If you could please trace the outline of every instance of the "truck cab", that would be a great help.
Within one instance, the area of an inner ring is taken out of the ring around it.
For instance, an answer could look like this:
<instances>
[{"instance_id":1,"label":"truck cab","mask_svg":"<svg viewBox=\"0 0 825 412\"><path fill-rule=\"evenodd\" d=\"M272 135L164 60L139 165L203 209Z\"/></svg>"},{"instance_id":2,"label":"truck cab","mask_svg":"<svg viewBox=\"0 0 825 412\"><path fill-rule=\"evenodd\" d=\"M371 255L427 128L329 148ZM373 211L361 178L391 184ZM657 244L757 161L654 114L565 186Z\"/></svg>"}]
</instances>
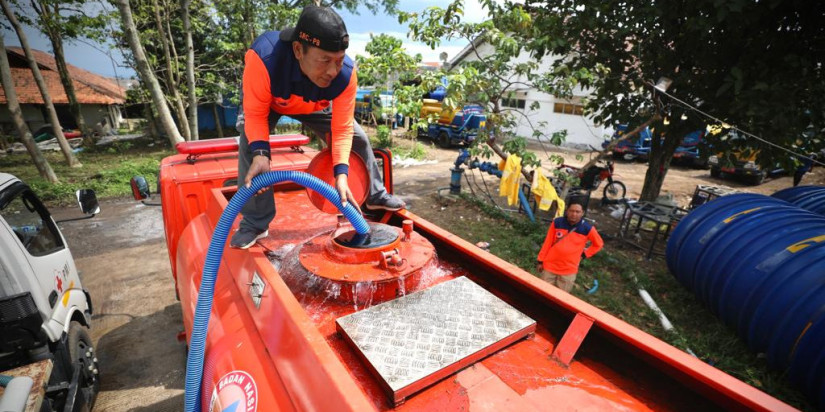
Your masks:
<instances>
[{"instance_id":1,"label":"truck cab","mask_svg":"<svg viewBox=\"0 0 825 412\"><path fill-rule=\"evenodd\" d=\"M684 136L673 154L673 161L676 161L691 165L692 167L705 168L708 161L706 157L703 157L703 153L705 149L702 145L706 145L705 136L705 130L696 130Z\"/></svg>"},{"instance_id":2,"label":"truck cab","mask_svg":"<svg viewBox=\"0 0 825 412\"><path fill-rule=\"evenodd\" d=\"M88 329L91 325L92 306L90 295L82 286L78 271L66 241L48 210L28 185L12 175L0 172L0 290L0 371L12 371L23 366L45 361L53 363L42 410L91 410L99 385L97 365ZM81 190L77 193L82 210L91 217L100 210L93 192Z\"/></svg>"},{"instance_id":3,"label":"truck cab","mask_svg":"<svg viewBox=\"0 0 825 412\"><path fill-rule=\"evenodd\" d=\"M425 128L419 128L418 137L426 137L436 142L443 148L447 148L457 145L469 146L477 137L479 131L484 129L486 125L486 117L482 106L475 104L468 104L457 110L442 109L442 102L434 99L424 99L421 116L425 117L437 113L439 117L436 122L431 123Z\"/></svg>"},{"instance_id":4,"label":"truck cab","mask_svg":"<svg viewBox=\"0 0 825 412\"><path fill-rule=\"evenodd\" d=\"M652 132L650 128L646 126L638 135L626 140L620 141L612 150L612 156L615 158L622 158L627 161L638 159L642 161L648 161L652 139ZM621 138L628 130L628 124L621 124L616 126L616 130L611 138L611 140L616 140ZM606 140L602 145L603 148L609 144L610 140Z\"/></svg>"},{"instance_id":5,"label":"truck cab","mask_svg":"<svg viewBox=\"0 0 825 412\"><path fill-rule=\"evenodd\" d=\"M720 177L731 176L741 178L751 185L758 185L764 182L766 178L772 176L784 173L785 171L778 163L768 167L763 167L758 160L760 153L759 149L754 149L748 146L745 137L738 134L734 129L730 131L731 138L730 143L731 149L725 152L720 152L708 158L708 164L710 167L710 173L712 177Z\"/></svg>"}]
</instances>

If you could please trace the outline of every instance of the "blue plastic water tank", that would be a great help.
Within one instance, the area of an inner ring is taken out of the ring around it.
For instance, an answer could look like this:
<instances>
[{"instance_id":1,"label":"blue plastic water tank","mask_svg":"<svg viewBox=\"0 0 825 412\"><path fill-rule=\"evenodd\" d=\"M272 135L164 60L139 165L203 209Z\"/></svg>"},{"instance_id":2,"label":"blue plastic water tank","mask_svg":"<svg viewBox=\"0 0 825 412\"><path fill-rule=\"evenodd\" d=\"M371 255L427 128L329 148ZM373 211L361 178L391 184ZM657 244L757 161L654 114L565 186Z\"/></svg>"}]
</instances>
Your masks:
<instances>
[{"instance_id":1,"label":"blue plastic water tank","mask_svg":"<svg viewBox=\"0 0 825 412\"><path fill-rule=\"evenodd\" d=\"M775 198L753 194L735 194L719 198L695 209L679 223L668 242L666 253L668 267L673 275L745 341L752 350L766 354L769 366L787 372L789 379L797 384L821 407L825 407L825 217Z\"/></svg>"},{"instance_id":2,"label":"blue plastic water tank","mask_svg":"<svg viewBox=\"0 0 825 412\"><path fill-rule=\"evenodd\" d=\"M777 191L771 196L796 205L800 207L820 214L825 215L825 187L821 186L798 186Z\"/></svg>"}]
</instances>

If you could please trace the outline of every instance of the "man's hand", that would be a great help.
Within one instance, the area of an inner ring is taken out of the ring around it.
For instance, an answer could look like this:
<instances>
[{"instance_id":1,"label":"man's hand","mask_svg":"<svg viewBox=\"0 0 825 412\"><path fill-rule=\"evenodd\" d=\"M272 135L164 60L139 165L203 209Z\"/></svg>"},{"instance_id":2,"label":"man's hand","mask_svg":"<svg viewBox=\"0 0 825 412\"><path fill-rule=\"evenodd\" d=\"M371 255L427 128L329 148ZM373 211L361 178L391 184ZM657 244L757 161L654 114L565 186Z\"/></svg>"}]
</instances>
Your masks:
<instances>
[{"instance_id":1,"label":"man's hand","mask_svg":"<svg viewBox=\"0 0 825 412\"><path fill-rule=\"evenodd\" d=\"M268 172L271 170L270 165L270 160L265 156L254 156L251 163L244 181L245 185L247 188L251 187L251 182L254 177L260 174ZM261 188L256 194L261 194L268 188Z\"/></svg>"},{"instance_id":2,"label":"man's hand","mask_svg":"<svg viewBox=\"0 0 825 412\"><path fill-rule=\"evenodd\" d=\"M341 203L343 207L347 207L346 206L349 201L359 213L363 214L360 209L358 202L355 198L348 186L348 174L341 173L335 177L335 187L339 194Z\"/></svg>"},{"instance_id":3,"label":"man's hand","mask_svg":"<svg viewBox=\"0 0 825 412\"><path fill-rule=\"evenodd\" d=\"M542 262L537 262L536 267L536 271L540 273L543 269L543 265Z\"/></svg>"}]
</instances>

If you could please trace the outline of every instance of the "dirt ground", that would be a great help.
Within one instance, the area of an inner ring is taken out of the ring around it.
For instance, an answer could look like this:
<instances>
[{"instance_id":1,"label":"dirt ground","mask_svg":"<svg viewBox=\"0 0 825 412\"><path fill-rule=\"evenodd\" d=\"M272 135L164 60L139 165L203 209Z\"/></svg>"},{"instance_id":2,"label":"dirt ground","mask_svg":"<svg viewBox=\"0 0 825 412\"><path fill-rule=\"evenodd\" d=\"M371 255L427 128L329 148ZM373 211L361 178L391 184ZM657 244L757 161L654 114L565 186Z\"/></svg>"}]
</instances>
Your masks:
<instances>
[{"instance_id":1,"label":"dirt ground","mask_svg":"<svg viewBox=\"0 0 825 412\"><path fill-rule=\"evenodd\" d=\"M175 296L165 241L160 207L143 205L131 199L102 202L100 214L94 219L63 223L61 227L73 252L85 286L91 292L94 306L92 333L100 363L101 389L94 411L174 411L182 409L185 360L185 346L176 339L183 329L179 304ZM457 155L457 149L448 150L432 147L428 157L438 163L394 169L395 190L408 204L410 210L447 227L451 224L449 213L444 213L435 193L449 184L450 169ZM683 206L687 204L697 184L724 185L744 191L768 194L791 185L791 178L786 176L768 180L765 184L753 187L734 181L716 179L709 176L708 171L675 166L669 172L662 191L674 194L674 199ZM629 198L639 197L646 164L618 161L616 167L616 177L627 185ZM803 179L803 184L825 184L825 171L820 167ZM573 152L560 152L571 164L580 165L587 161L587 153L580 162ZM78 215L75 209L60 209L53 211L57 219ZM498 179L488 175L486 180L492 190L497 190ZM543 160L547 153L540 147L535 145L534 149Z\"/></svg>"}]
</instances>

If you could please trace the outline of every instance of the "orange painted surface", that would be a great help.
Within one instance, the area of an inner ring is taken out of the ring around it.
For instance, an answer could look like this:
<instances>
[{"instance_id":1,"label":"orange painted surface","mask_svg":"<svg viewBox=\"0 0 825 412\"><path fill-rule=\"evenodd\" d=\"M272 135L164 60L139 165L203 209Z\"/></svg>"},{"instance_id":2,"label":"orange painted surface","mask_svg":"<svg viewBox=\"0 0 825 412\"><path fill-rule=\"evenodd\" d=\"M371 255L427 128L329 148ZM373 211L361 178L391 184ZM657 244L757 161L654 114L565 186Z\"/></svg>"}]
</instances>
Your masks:
<instances>
[{"instance_id":1,"label":"orange painted surface","mask_svg":"<svg viewBox=\"0 0 825 412\"><path fill-rule=\"evenodd\" d=\"M354 199L360 204L366 200L369 189L369 172L364 162L358 154L353 151L350 154L348 162L349 166L347 182ZM334 168L332 157L332 152L328 149L324 149L315 155L307 168L307 172L334 187L335 183ZM322 195L314 190L307 188L307 194L311 201L316 207L326 213L339 214L338 209Z\"/></svg>"},{"instance_id":2,"label":"orange painted surface","mask_svg":"<svg viewBox=\"0 0 825 412\"><path fill-rule=\"evenodd\" d=\"M204 143L209 143L217 147L224 147L228 144L238 149L232 138L207 140L187 143L200 143L196 150L204 152L195 162L188 162L186 154L177 154L163 159L160 168L160 191L162 198L163 220L173 277L177 280L177 269L175 259L180 236L186 226L192 219L206 210L212 189L227 186L234 186L237 175L237 152L211 152L210 146ZM271 155L279 160L272 163L272 170L288 170L305 171L317 151L304 147L302 152L295 151L288 147L280 147L275 136L270 142L273 147ZM294 136L285 136L289 142L306 140L305 136ZM288 183L280 187L290 187Z\"/></svg>"},{"instance_id":3,"label":"orange painted surface","mask_svg":"<svg viewBox=\"0 0 825 412\"><path fill-rule=\"evenodd\" d=\"M400 227L402 219L413 220L416 232L434 243L439 258L422 269L418 286L403 291L409 293L460 276L469 277L538 322L536 335L515 343L409 397L406 402L395 408L363 362L335 330L335 319L364 308L368 302L340 303L304 286L292 271L304 241L336 228L337 218L314 209L304 191L286 185L274 193L278 212L270 227L270 237L248 250L226 250L219 273L207 347L210 374L204 381L204 397L209 397L219 377L234 370L245 370L261 383L258 411L283 410L422 410L517 411L544 410L708 410L792 410L787 405L588 304L553 287L410 213L398 211L390 221ZM198 177L177 171L164 198L164 220L168 193L198 194L189 204L177 199L170 200L191 223L185 230L177 225L175 262L185 327L189 335L202 262L212 229L234 189L206 189ZM569 367L565 367L550 358L567 325L577 312L592 318L595 322ZM248 289L255 272L266 284L259 308L255 305ZM219 176L207 180L220 183ZM292 159L282 166L293 167ZM206 212L198 216L193 208Z\"/></svg>"}]
</instances>

